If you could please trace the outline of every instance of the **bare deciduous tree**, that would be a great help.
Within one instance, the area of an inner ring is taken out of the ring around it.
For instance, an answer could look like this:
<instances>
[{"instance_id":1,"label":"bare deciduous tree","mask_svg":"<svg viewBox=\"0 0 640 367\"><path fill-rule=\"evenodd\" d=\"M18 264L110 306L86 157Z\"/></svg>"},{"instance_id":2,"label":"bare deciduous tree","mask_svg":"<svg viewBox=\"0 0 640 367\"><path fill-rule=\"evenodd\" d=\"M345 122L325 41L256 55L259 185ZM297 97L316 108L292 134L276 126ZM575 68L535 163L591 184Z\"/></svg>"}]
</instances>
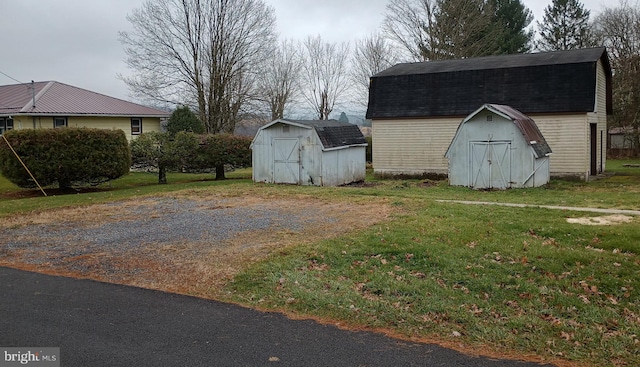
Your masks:
<instances>
[{"instance_id":1,"label":"bare deciduous tree","mask_svg":"<svg viewBox=\"0 0 640 367\"><path fill-rule=\"evenodd\" d=\"M300 70L302 67L301 45L291 40L283 40L268 59L258 79L259 89L259 97L267 107L273 120L284 117L287 106L294 102L300 90Z\"/></svg>"},{"instance_id":2,"label":"bare deciduous tree","mask_svg":"<svg viewBox=\"0 0 640 367\"><path fill-rule=\"evenodd\" d=\"M374 33L360 40L356 41L351 60L351 81L354 86L354 95L357 104L366 107L368 102L368 96L370 77L387 68L392 66L397 63L399 59L397 51L381 33Z\"/></svg>"},{"instance_id":3,"label":"bare deciduous tree","mask_svg":"<svg viewBox=\"0 0 640 367\"><path fill-rule=\"evenodd\" d=\"M407 59L415 61L425 61L429 59L424 56L423 50L431 49L432 45L436 44L435 19L435 0L391 0L387 6L387 10L383 24L383 34L402 49Z\"/></svg>"},{"instance_id":4,"label":"bare deciduous tree","mask_svg":"<svg viewBox=\"0 0 640 367\"><path fill-rule=\"evenodd\" d=\"M605 45L615 68L617 61L640 55L640 3L630 4L626 0L621 0L617 7L605 7L596 17L594 21L594 32L598 39L598 43Z\"/></svg>"},{"instance_id":5,"label":"bare deciduous tree","mask_svg":"<svg viewBox=\"0 0 640 367\"><path fill-rule=\"evenodd\" d=\"M127 18L134 28L131 32L120 32L120 39L125 47L127 64L135 75L122 78L134 94L149 101L192 105L209 133L232 132L244 105L253 95L258 64L264 61L273 48L275 41L275 17L273 9L267 6L263 0L148 0L140 8L133 11Z\"/></svg>"},{"instance_id":6,"label":"bare deciduous tree","mask_svg":"<svg viewBox=\"0 0 640 367\"><path fill-rule=\"evenodd\" d=\"M632 5L622 0L617 7L606 7L594 20L594 31L598 42L606 46L610 57L613 71L613 99L614 115L609 127L631 127L625 137L630 143L636 154L640 154L640 7L638 3Z\"/></svg>"},{"instance_id":7,"label":"bare deciduous tree","mask_svg":"<svg viewBox=\"0 0 640 367\"><path fill-rule=\"evenodd\" d=\"M304 98L313 109L320 120L327 120L337 101L341 98L348 88L348 70L349 46L346 42L340 44L324 42L320 36L313 37L309 36L304 43L304 49L303 80L305 85L302 89L302 94Z\"/></svg>"}]
</instances>

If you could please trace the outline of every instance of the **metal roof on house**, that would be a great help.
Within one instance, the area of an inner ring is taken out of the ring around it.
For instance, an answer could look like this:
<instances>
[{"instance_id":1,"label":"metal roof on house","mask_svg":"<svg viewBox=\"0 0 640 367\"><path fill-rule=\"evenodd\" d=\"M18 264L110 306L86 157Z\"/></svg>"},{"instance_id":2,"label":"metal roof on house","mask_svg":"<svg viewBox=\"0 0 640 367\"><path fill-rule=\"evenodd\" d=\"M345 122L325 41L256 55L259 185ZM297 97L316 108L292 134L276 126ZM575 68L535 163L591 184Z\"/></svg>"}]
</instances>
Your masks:
<instances>
[{"instance_id":1,"label":"metal roof on house","mask_svg":"<svg viewBox=\"0 0 640 367\"><path fill-rule=\"evenodd\" d=\"M526 143L532 147L537 158L540 158L552 153L551 149L533 119L510 106L494 104L485 104L480 108L466 118L463 122L463 124L472 118L481 111L486 109L495 113L503 115L507 119L511 120L522 133Z\"/></svg>"},{"instance_id":2,"label":"metal roof on house","mask_svg":"<svg viewBox=\"0 0 640 367\"><path fill-rule=\"evenodd\" d=\"M608 114L612 113L611 96L611 70L605 47L538 53L491 56L465 59L398 64L371 77L367 119L442 116L466 116L478 106L488 101L511 106L526 113L593 112L596 98L597 63L601 61L606 73L607 104L606 109Z\"/></svg>"},{"instance_id":3,"label":"metal roof on house","mask_svg":"<svg viewBox=\"0 0 640 367\"><path fill-rule=\"evenodd\" d=\"M358 126L347 122L343 122L335 120L300 120L278 119L262 127L264 129L278 123L283 123L295 125L312 129L316 132L324 148L327 149L360 145L366 145L367 143L365 138Z\"/></svg>"},{"instance_id":4,"label":"metal roof on house","mask_svg":"<svg viewBox=\"0 0 640 367\"><path fill-rule=\"evenodd\" d=\"M0 115L17 115L21 114L35 115L90 116L124 116L147 117L166 117L171 116L168 112L134 103L55 81L39 82L0 86Z\"/></svg>"}]
</instances>

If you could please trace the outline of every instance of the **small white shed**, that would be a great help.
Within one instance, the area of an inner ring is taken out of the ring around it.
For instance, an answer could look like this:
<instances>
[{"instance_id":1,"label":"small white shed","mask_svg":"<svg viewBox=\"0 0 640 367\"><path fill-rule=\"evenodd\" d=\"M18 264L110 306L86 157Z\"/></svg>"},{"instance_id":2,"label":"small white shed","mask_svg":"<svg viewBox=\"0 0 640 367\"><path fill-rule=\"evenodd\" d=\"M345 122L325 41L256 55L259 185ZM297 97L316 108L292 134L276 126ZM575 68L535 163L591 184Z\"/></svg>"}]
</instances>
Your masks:
<instances>
[{"instance_id":1,"label":"small white shed","mask_svg":"<svg viewBox=\"0 0 640 367\"><path fill-rule=\"evenodd\" d=\"M537 187L548 183L550 178L549 157L552 151L535 123L531 118L511 107L505 105L485 104L465 118L458 127L457 131L445 155L449 162L449 181L452 186L466 186L477 189L500 189L526 187Z\"/></svg>"},{"instance_id":2,"label":"small white shed","mask_svg":"<svg viewBox=\"0 0 640 367\"><path fill-rule=\"evenodd\" d=\"M251 143L252 155L252 173L254 182L277 183L323 186L336 186L365 180L366 171L366 141L358 126L348 123L334 120L308 121L277 119L259 129Z\"/></svg>"}]
</instances>

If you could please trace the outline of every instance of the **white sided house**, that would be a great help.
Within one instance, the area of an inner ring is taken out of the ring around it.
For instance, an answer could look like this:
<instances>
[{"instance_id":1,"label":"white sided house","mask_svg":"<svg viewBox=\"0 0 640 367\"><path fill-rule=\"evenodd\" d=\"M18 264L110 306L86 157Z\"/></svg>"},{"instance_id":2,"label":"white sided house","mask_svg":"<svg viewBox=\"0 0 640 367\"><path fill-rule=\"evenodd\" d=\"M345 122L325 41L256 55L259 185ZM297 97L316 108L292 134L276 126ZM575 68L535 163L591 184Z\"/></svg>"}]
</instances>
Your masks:
<instances>
[{"instance_id":1,"label":"white sided house","mask_svg":"<svg viewBox=\"0 0 640 367\"><path fill-rule=\"evenodd\" d=\"M554 153L550 165L550 176L573 176L584 180L605 170L606 158L607 115L612 114L611 70L606 48L596 48L538 53L493 56L465 59L398 64L371 77L367 118L372 119L373 159L374 173L382 176L404 175L419 176L448 174L448 161L445 155L461 121L479 107L488 103L510 106L533 119Z\"/></svg>"},{"instance_id":2,"label":"white sided house","mask_svg":"<svg viewBox=\"0 0 640 367\"><path fill-rule=\"evenodd\" d=\"M253 181L257 182L323 186L336 186L365 180L366 172L365 150L367 143L358 126L334 120L308 121L277 119L259 129L251 143Z\"/></svg>"},{"instance_id":3,"label":"white sided house","mask_svg":"<svg viewBox=\"0 0 640 367\"><path fill-rule=\"evenodd\" d=\"M550 178L549 159L552 151L533 120L510 106L486 104L475 111L462 121L445 155L449 161L449 181L451 185L466 186L477 189L500 189L526 187L537 187L548 183Z\"/></svg>"}]
</instances>

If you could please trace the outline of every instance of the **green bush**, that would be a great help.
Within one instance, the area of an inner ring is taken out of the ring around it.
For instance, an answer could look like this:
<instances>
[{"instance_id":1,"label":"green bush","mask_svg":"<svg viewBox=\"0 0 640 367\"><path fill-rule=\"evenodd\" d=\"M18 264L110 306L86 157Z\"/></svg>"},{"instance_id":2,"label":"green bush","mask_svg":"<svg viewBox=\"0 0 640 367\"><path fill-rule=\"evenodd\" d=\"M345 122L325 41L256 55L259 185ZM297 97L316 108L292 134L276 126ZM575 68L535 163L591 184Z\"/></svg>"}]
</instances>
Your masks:
<instances>
[{"instance_id":1,"label":"green bush","mask_svg":"<svg viewBox=\"0 0 640 367\"><path fill-rule=\"evenodd\" d=\"M192 111L188 106L180 106L171 115L167 123L167 132L172 136L181 131L191 132L198 134L202 134L206 131L204 125Z\"/></svg>"},{"instance_id":2,"label":"green bush","mask_svg":"<svg viewBox=\"0 0 640 367\"><path fill-rule=\"evenodd\" d=\"M190 132L181 131L173 135L166 133L153 132L143 133L130 143L130 147L132 156L132 162L135 166L150 167L157 168L159 173L159 183L166 183L166 170L173 170L182 171L190 169L199 148L199 136Z\"/></svg>"},{"instance_id":3,"label":"green bush","mask_svg":"<svg viewBox=\"0 0 640 367\"><path fill-rule=\"evenodd\" d=\"M216 179L224 179L224 167L230 165L234 167L247 167L251 165L250 138L226 134L204 135L197 135L193 133L181 131L173 136L167 133L161 133L153 132L141 134L138 138L131 142L132 158L134 165L154 167L158 169L159 175L159 183L166 183L166 170L189 171L206 171L216 169Z\"/></svg>"},{"instance_id":4,"label":"green bush","mask_svg":"<svg viewBox=\"0 0 640 367\"><path fill-rule=\"evenodd\" d=\"M252 139L247 137L228 134L215 134L213 135L208 135L202 140L198 155L197 164L204 168L212 168L226 165L230 165L234 167L247 167L251 166L252 156L250 146Z\"/></svg>"},{"instance_id":5,"label":"green bush","mask_svg":"<svg viewBox=\"0 0 640 367\"><path fill-rule=\"evenodd\" d=\"M131 162L131 157L126 137L123 131L85 128L63 128L59 129L30 129L9 131L4 135L13 148L34 176L41 186L49 186L56 185L61 188L66 188L74 186L94 185L123 176L128 173ZM0 171L2 175L18 186L26 188L36 187L36 184L3 139L0 143Z\"/></svg>"},{"instance_id":6,"label":"green bush","mask_svg":"<svg viewBox=\"0 0 640 367\"><path fill-rule=\"evenodd\" d=\"M130 147L132 162L133 166L149 167L153 167L157 168L162 152L162 146L165 135L154 131L143 133L134 138L130 143Z\"/></svg>"}]
</instances>

